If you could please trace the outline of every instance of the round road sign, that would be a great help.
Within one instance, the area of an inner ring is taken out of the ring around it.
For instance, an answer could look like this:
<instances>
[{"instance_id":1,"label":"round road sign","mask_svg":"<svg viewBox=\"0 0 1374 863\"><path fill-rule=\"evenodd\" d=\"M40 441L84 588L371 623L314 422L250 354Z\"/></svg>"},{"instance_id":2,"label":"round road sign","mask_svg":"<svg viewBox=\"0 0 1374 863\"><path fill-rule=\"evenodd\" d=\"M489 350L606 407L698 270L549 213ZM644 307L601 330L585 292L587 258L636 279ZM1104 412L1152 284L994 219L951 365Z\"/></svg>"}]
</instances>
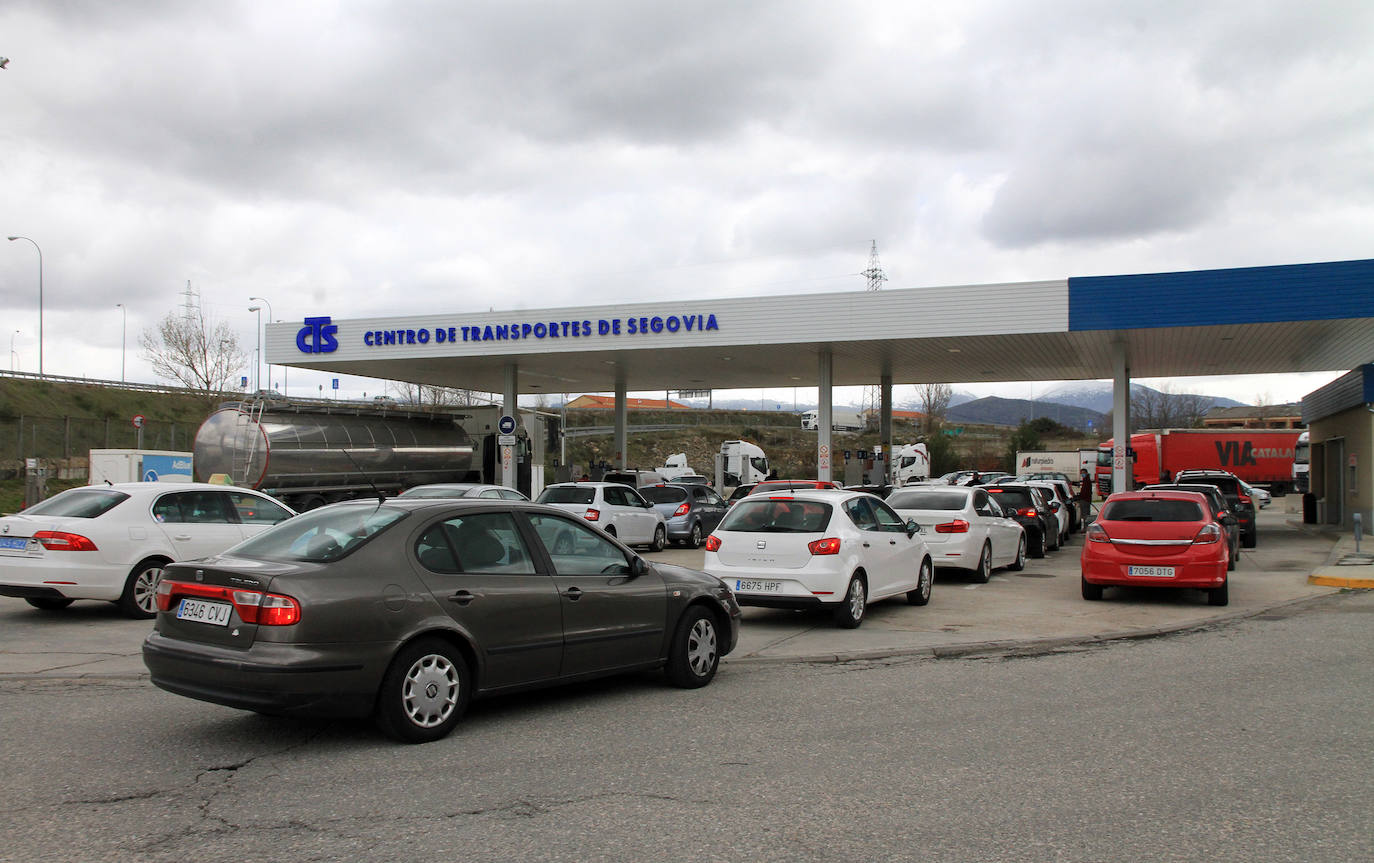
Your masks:
<instances>
[{"instance_id":1,"label":"round road sign","mask_svg":"<svg viewBox=\"0 0 1374 863\"><path fill-rule=\"evenodd\" d=\"M501 434L514 434L516 427L516 419L512 416L504 415L500 417L498 424L498 429Z\"/></svg>"},{"instance_id":2,"label":"round road sign","mask_svg":"<svg viewBox=\"0 0 1374 863\"><path fill-rule=\"evenodd\" d=\"M133 416L131 420L133 427L137 429L142 428L146 422L144 415L139 414Z\"/></svg>"}]
</instances>

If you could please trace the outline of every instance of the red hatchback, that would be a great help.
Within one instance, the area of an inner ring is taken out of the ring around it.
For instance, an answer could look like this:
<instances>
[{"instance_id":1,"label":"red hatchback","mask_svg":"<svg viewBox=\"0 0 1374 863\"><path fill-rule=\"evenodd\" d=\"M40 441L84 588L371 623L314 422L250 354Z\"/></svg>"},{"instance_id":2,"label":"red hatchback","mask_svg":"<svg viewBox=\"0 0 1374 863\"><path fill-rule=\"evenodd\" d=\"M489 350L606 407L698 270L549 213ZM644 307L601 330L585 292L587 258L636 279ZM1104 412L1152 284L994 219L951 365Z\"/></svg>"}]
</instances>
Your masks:
<instances>
[{"instance_id":1,"label":"red hatchback","mask_svg":"<svg viewBox=\"0 0 1374 863\"><path fill-rule=\"evenodd\" d=\"M1228 604L1227 568L1230 550L1225 535L1210 514L1206 499L1200 493L1180 491L1143 491L1112 494L1102 505L1097 519L1088 527L1081 555L1082 597L1087 600L1101 600L1104 586L1118 585L1204 589L1211 605L1223 606Z\"/></svg>"}]
</instances>

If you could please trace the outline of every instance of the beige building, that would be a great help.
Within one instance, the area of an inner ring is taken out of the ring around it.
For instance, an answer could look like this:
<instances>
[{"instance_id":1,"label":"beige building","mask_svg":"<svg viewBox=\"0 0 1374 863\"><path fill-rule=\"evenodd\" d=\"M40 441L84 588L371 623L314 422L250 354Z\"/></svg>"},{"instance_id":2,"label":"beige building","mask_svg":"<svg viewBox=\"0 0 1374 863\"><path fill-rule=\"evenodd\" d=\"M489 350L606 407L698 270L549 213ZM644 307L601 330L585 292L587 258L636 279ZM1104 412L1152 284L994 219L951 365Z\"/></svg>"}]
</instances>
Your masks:
<instances>
[{"instance_id":1,"label":"beige building","mask_svg":"<svg viewBox=\"0 0 1374 863\"><path fill-rule=\"evenodd\" d=\"M1209 409L1202 419L1202 427L1207 428L1259 428L1290 429L1303 427L1300 403L1287 403L1282 405L1215 407Z\"/></svg>"},{"instance_id":2,"label":"beige building","mask_svg":"<svg viewBox=\"0 0 1374 863\"><path fill-rule=\"evenodd\" d=\"M1352 528L1354 512L1361 512L1364 529L1370 531L1374 518L1374 362L1356 369L1327 385L1305 396L1302 402L1304 419L1309 425L1310 460L1310 489L1316 504L1316 522Z\"/></svg>"}]
</instances>

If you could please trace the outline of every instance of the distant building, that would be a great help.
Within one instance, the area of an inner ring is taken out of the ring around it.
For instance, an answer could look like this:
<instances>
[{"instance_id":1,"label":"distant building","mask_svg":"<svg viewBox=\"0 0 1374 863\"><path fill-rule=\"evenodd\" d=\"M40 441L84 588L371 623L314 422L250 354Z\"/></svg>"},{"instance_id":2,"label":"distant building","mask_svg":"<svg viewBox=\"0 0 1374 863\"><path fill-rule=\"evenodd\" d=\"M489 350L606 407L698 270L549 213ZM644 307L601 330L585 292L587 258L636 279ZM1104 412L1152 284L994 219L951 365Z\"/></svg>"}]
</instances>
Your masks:
<instances>
[{"instance_id":1,"label":"distant building","mask_svg":"<svg viewBox=\"0 0 1374 863\"><path fill-rule=\"evenodd\" d=\"M1301 405L1297 402L1278 405L1254 406L1215 407L1208 410L1202 419L1203 428L1267 428L1280 429L1303 428Z\"/></svg>"},{"instance_id":2,"label":"distant building","mask_svg":"<svg viewBox=\"0 0 1374 863\"><path fill-rule=\"evenodd\" d=\"M694 408L690 405L674 401L626 397L625 401L627 409L634 410L638 409L651 410L678 409L689 410ZM614 409L615 404L614 396L582 395L567 403L566 408L571 409Z\"/></svg>"}]
</instances>

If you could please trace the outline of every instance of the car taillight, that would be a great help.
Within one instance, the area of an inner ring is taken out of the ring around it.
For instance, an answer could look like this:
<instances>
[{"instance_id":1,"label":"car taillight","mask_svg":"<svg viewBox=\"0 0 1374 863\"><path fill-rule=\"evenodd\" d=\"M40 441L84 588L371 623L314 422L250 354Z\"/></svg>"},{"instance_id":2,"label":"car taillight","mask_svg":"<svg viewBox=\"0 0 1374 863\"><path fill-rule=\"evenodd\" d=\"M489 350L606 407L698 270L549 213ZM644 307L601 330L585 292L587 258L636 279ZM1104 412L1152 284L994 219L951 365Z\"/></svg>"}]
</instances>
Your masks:
<instances>
[{"instance_id":1,"label":"car taillight","mask_svg":"<svg viewBox=\"0 0 1374 863\"><path fill-rule=\"evenodd\" d=\"M592 508L588 508L584 514L583 519L594 522L599 520L600 514L599 510Z\"/></svg>"},{"instance_id":2,"label":"car taillight","mask_svg":"<svg viewBox=\"0 0 1374 863\"><path fill-rule=\"evenodd\" d=\"M685 516L690 510L690 504L686 503L681 503L675 510L673 514L674 517Z\"/></svg>"},{"instance_id":3,"label":"car taillight","mask_svg":"<svg viewBox=\"0 0 1374 863\"><path fill-rule=\"evenodd\" d=\"M1221 529L1215 524L1207 524L1199 530L1193 540L1193 544L1210 544L1219 542L1221 538Z\"/></svg>"},{"instance_id":4,"label":"car taillight","mask_svg":"<svg viewBox=\"0 0 1374 863\"><path fill-rule=\"evenodd\" d=\"M812 555L834 555L839 553L841 545L841 538L824 538L808 543L808 549Z\"/></svg>"},{"instance_id":5,"label":"car taillight","mask_svg":"<svg viewBox=\"0 0 1374 863\"><path fill-rule=\"evenodd\" d=\"M49 551L98 551L96 545L87 537L67 532L42 530L34 532L33 538L37 540Z\"/></svg>"},{"instance_id":6,"label":"car taillight","mask_svg":"<svg viewBox=\"0 0 1374 863\"><path fill-rule=\"evenodd\" d=\"M970 525L967 521L960 519L956 519L952 521L935 525L935 532L943 534L966 533L969 531Z\"/></svg>"},{"instance_id":7,"label":"car taillight","mask_svg":"<svg viewBox=\"0 0 1374 863\"><path fill-rule=\"evenodd\" d=\"M177 596L190 596L231 602L243 623L271 626L282 626L295 624L301 620L302 612L298 601L290 596L218 586L175 581L164 578L158 584L155 595L159 611L170 611Z\"/></svg>"},{"instance_id":8,"label":"car taillight","mask_svg":"<svg viewBox=\"0 0 1374 863\"><path fill-rule=\"evenodd\" d=\"M1037 511L1033 508L1025 508L1018 511L1019 514L1024 517L1028 517L1033 518L1038 516Z\"/></svg>"},{"instance_id":9,"label":"car taillight","mask_svg":"<svg viewBox=\"0 0 1374 863\"><path fill-rule=\"evenodd\" d=\"M706 538L705 545L705 549L708 551L718 551L721 546L721 541L716 535L711 535Z\"/></svg>"},{"instance_id":10,"label":"car taillight","mask_svg":"<svg viewBox=\"0 0 1374 863\"><path fill-rule=\"evenodd\" d=\"M1238 501L1243 504L1252 504L1252 498L1244 493L1240 493L1238 496Z\"/></svg>"},{"instance_id":11,"label":"car taillight","mask_svg":"<svg viewBox=\"0 0 1374 863\"><path fill-rule=\"evenodd\" d=\"M1091 542L1106 543L1110 543L1111 539L1104 529L1098 523L1093 523L1088 526L1085 536L1086 541Z\"/></svg>"}]
</instances>

